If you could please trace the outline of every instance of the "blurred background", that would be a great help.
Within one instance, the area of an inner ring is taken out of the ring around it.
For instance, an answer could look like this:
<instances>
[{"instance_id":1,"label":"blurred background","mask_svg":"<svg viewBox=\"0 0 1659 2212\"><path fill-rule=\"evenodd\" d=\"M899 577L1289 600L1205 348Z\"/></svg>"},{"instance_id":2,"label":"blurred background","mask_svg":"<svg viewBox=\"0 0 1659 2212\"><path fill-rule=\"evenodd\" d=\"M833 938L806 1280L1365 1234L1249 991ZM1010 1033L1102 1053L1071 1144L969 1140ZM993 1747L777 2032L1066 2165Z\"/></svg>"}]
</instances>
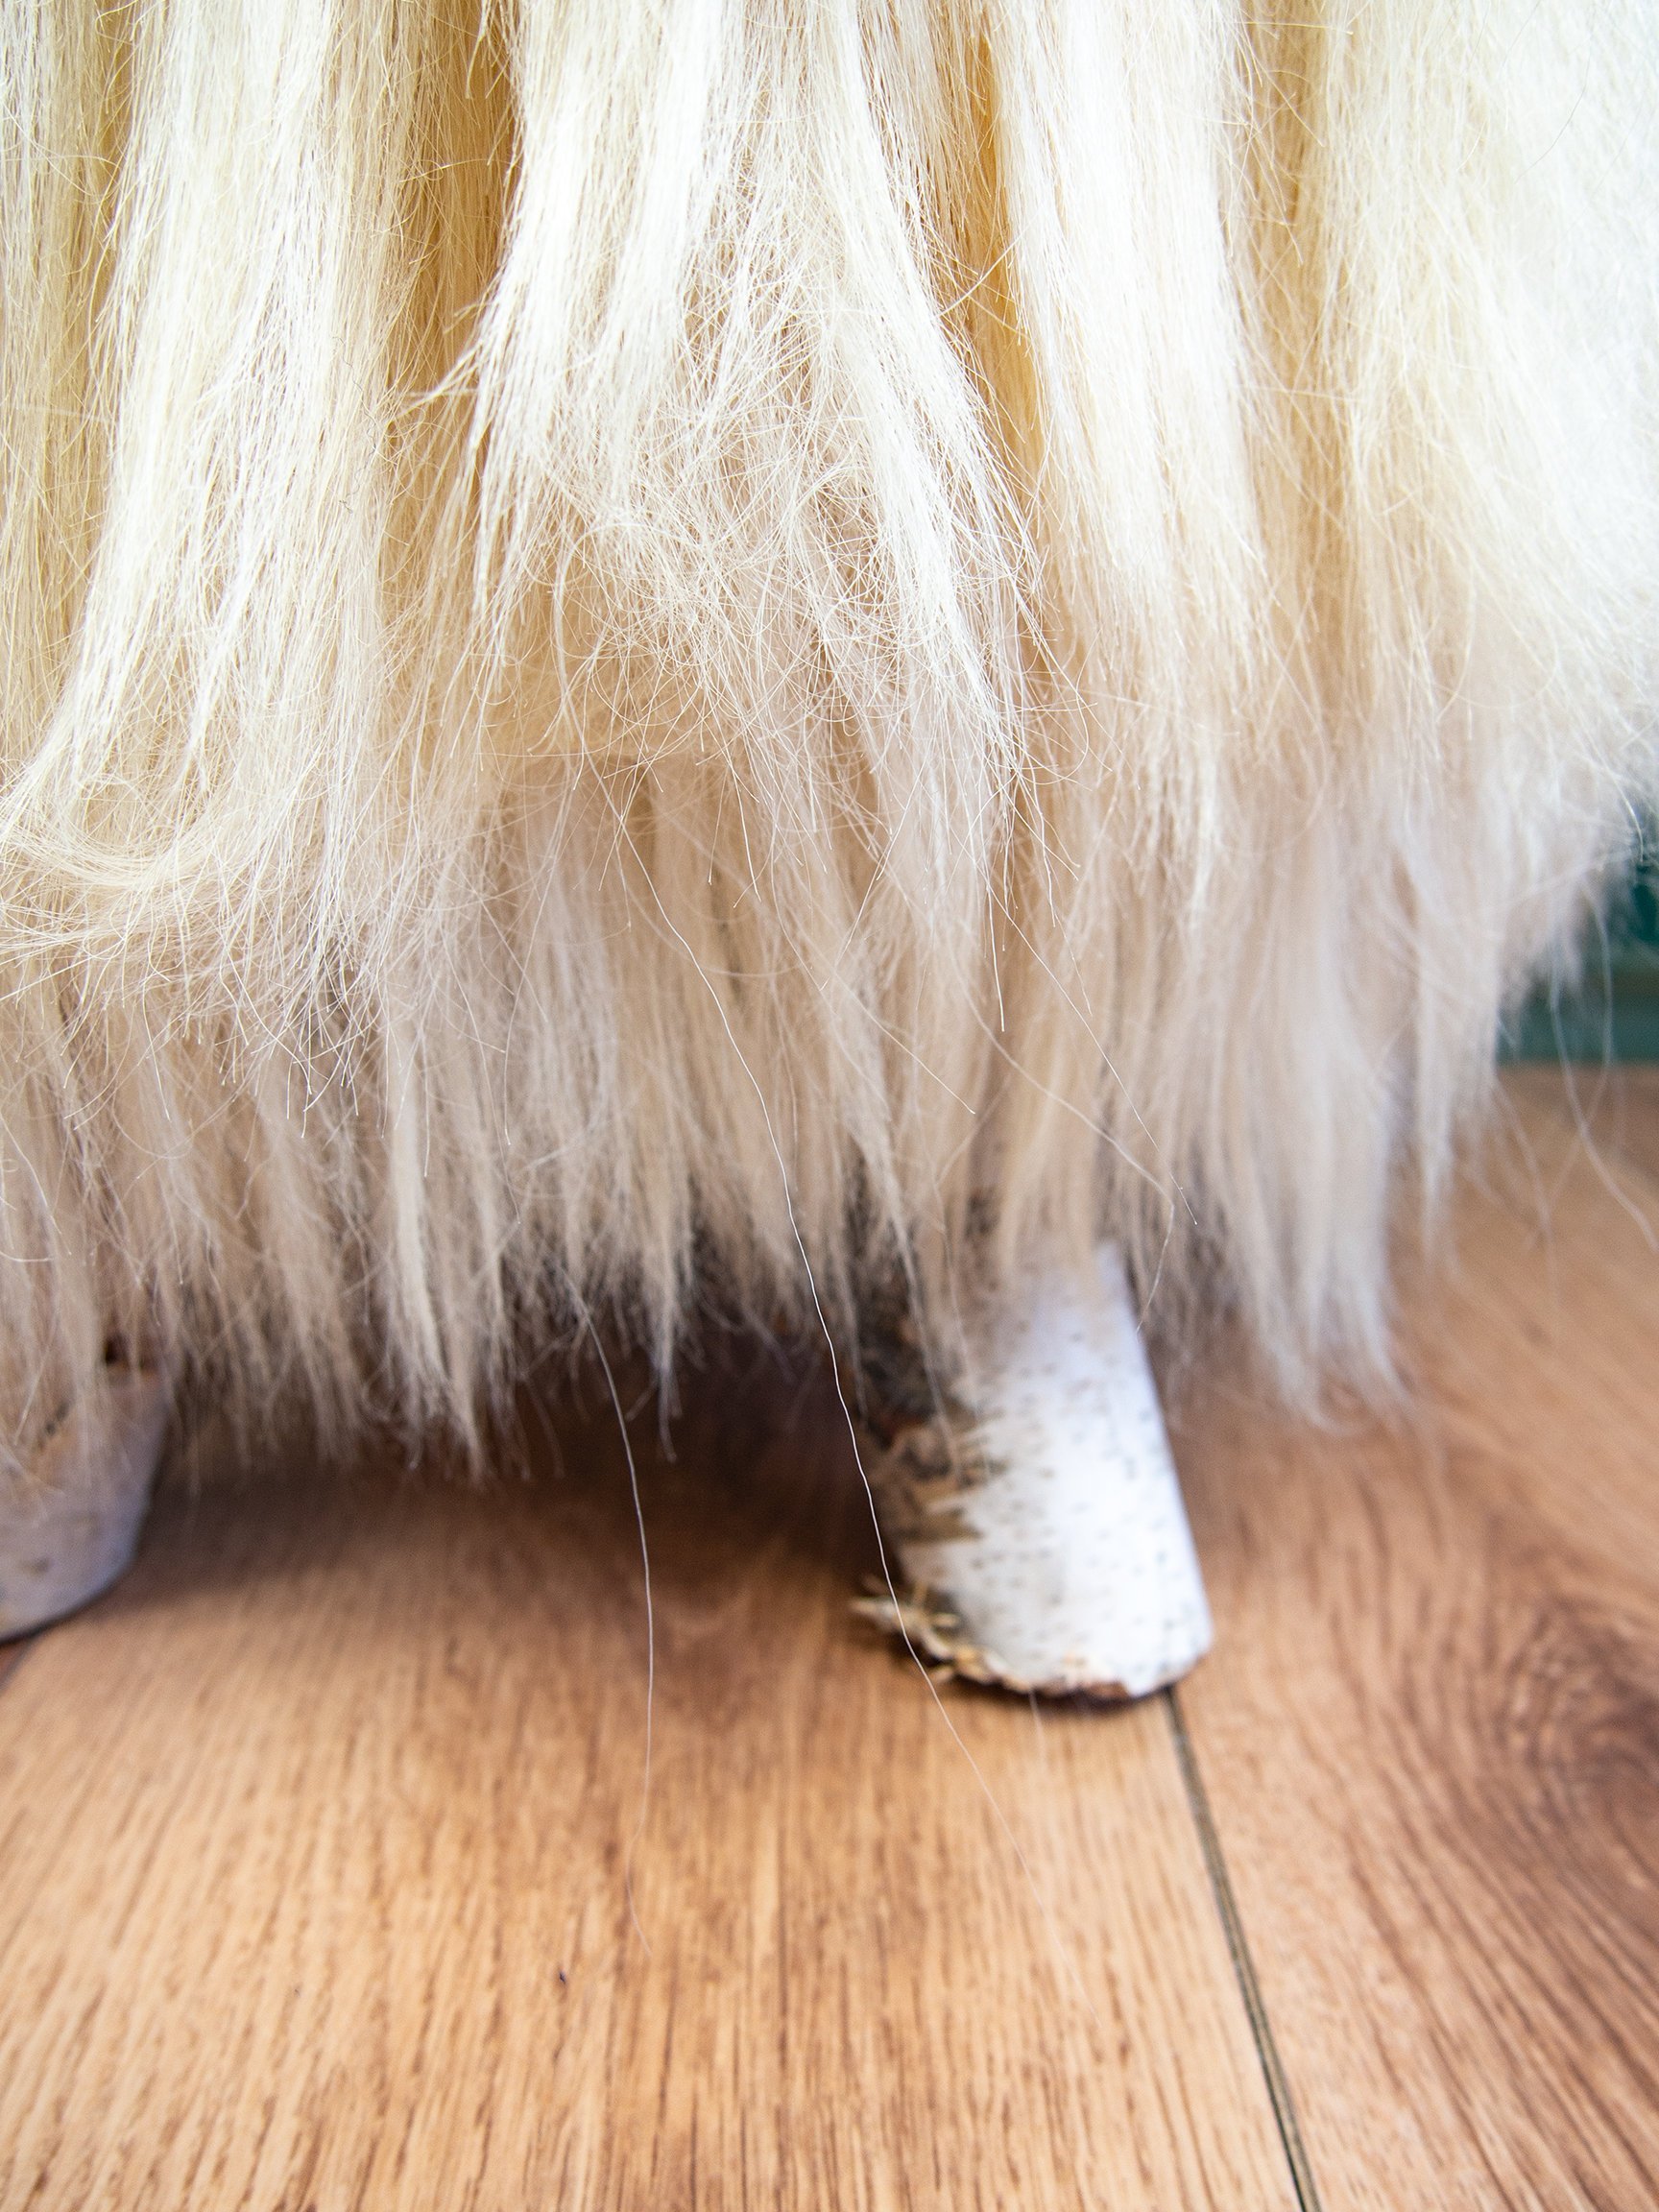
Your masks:
<instances>
[{"instance_id":1,"label":"blurred background","mask_svg":"<svg viewBox=\"0 0 1659 2212\"><path fill-rule=\"evenodd\" d=\"M1648 824L1633 872L1609 908L1604 924L1587 932L1576 975L1539 987L1509 1023L1501 1056L1508 1060L1659 1061L1659 824Z\"/></svg>"}]
</instances>

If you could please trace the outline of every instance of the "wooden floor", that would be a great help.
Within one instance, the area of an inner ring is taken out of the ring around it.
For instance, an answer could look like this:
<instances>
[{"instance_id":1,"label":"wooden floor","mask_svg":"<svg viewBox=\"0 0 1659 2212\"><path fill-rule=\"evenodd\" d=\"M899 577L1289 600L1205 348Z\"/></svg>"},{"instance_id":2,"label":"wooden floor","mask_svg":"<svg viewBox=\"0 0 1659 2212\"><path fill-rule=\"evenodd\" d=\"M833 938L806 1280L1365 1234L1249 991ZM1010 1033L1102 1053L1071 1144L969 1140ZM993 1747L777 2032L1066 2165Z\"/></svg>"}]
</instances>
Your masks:
<instances>
[{"instance_id":1,"label":"wooden floor","mask_svg":"<svg viewBox=\"0 0 1659 2212\"><path fill-rule=\"evenodd\" d=\"M1296 1429L1220 1375L1185 1393L1175 1441L1219 1625L1217 1652L1177 1695L1104 1715L932 1687L851 1615L847 1598L874 1564L867 1507L830 1396L769 1368L696 1391L667 1457L647 1409L633 1423L656 1633L651 1699L638 1527L613 1419L600 1402L535 1446L536 1476L477 1493L421 1475L165 1495L128 1583L80 1619L0 1653L0 2206L162 2208L1340 2208L1633 2212L1659 2204L1659 1085L1651 1073L1605 1087L1526 1071L1511 1079L1512 1129L1457 1208L1455 1259L1407 1293L1405 1336L1420 1392L1411 1419Z\"/></svg>"}]
</instances>

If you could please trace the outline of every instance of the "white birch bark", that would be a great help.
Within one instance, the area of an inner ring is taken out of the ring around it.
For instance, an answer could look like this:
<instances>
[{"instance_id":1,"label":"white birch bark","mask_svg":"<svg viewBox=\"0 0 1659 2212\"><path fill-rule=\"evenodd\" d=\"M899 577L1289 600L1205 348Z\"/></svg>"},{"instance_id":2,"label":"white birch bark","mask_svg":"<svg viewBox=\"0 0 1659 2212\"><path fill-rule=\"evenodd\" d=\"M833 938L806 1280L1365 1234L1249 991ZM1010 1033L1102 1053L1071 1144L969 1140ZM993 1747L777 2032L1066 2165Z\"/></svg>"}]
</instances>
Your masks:
<instances>
[{"instance_id":1,"label":"white birch bark","mask_svg":"<svg viewBox=\"0 0 1659 2212\"><path fill-rule=\"evenodd\" d=\"M164 1376L151 1369L116 1370L72 1406L47 1436L32 1465L0 1495L0 1639L23 1634L87 1603L121 1576L132 1559L168 1425L169 1398Z\"/></svg>"},{"instance_id":2,"label":"white birch bark","mask_svg":"<svg viewBox=\"0 0 1659 2212\"><path fill-rule=\"evenodd\" d=\"M1157 1396L1117 1248L1105 1244L1098 1254L1099 1296L1058 1274L1030 1278L970 1326L964 1359L928 1418L902 1421L869 1467L882 1526L904 1581L896 1598L880 1593L861 1608L949 1672L1020 1691L1139 1697L1184 1675L1210 1647L1213 1626Z\"/></svg>"}]
</instances>

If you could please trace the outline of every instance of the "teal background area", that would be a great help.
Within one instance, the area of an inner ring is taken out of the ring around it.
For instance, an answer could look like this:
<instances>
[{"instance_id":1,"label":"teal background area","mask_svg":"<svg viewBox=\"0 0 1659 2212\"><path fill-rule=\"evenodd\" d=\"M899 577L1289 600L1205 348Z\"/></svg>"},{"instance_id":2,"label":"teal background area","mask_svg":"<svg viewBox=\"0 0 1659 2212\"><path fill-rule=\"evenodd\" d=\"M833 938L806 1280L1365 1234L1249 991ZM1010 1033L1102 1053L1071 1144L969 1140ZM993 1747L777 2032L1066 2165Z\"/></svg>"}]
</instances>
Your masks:
<instances>
[{"instance_id":1,"label":"teal background area","mask_svg":"<svg viewBox=\"0 0 1659 2212\"><path fill-rule=\"evenodd\" d=\"M1659 832L1651 829L1645 838L1634 870L1609 910L1604 929L1590 933L1583 947L1580 978L1571 986L1542 986L1508 1023L1500 1056L1505 1060L1659 1061Z\"/></svg>"}]
</instances>

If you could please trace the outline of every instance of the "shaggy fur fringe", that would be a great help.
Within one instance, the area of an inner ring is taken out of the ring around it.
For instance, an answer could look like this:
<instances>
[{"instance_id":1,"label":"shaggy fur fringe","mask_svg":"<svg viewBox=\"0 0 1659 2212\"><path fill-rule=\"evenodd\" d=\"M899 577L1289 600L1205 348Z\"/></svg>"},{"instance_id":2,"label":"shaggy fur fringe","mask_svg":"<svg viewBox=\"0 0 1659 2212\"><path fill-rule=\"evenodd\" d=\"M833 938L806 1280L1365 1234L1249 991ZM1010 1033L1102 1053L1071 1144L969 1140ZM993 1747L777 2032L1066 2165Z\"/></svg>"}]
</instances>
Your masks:
<instances>
[{"instance_id":1,"label":"shaggy fur fringe","mask_svg":"<svg viewBox=\"0 0 1659 2212\"><path fill-rule=\"evenodd\" d=\"M244 1414L303 1396L330 1427L367 1412L471 1433L529 1346L604 1313L666 1356L700 1282L751 1314L847 1317L869 1269L902 1265L936 1302L971 1217L1009 1251L1119 1235L1158 1314L1210 1286L1240 1305L1292 1393L1328 1366L1386 1370L1389 1193L1408 1154L1433 1190L1486 1087L1503 1004L1574 927L1653 784L1659 674L1659 15L1636 0L4 0L1 139L0 1435L27 1444L117 1339L180 1347Z\"/></svg>"}]
</instances>

